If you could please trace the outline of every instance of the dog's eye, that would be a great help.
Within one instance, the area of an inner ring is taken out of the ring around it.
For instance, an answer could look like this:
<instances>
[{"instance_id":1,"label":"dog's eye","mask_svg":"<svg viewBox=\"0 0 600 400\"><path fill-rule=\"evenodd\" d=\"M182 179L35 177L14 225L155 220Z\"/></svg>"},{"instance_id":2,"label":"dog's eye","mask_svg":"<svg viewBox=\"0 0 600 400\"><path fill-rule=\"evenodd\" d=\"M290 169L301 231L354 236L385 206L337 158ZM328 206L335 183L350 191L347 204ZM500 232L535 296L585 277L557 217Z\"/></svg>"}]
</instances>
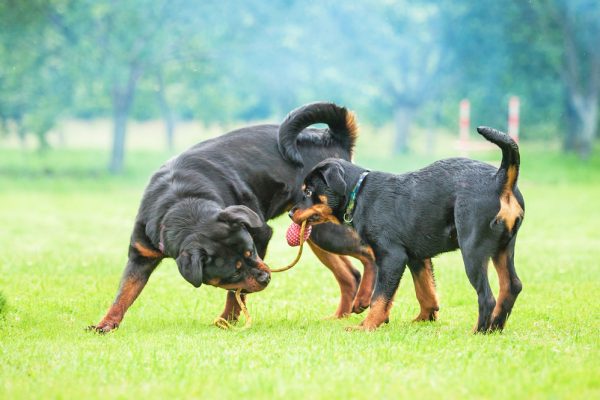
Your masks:
<instances>
[{"instance_id":1,"label":"dog's eye","mask_svg":"<svg viewBox=\"0 0 600 400\"><path fill-rule=\"evenodd\" d=\"M236 269L238 269L239 270L242 266L242 261L237 261L235 264Z\"/></svg>"},{"instance_id":2,"label":"dog's eye","mask_svg":"<svg viewBox=\"0 0 600 400\"><path fill-rule=\"evenodd\" d=\"M244 257L246 258L250 258L252 255L252 251L250 250L246 250L244 253Z\"/></svg>"}]
</instances>

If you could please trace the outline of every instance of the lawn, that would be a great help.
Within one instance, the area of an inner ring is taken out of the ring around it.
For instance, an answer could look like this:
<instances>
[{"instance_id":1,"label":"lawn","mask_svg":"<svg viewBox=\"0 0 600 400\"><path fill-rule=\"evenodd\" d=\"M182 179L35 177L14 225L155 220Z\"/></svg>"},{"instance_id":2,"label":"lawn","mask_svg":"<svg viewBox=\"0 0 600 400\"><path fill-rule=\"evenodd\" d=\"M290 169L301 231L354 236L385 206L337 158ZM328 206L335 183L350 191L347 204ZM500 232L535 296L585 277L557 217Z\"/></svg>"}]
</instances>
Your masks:
<instances>
[{"instance_id":1,"label":"lawn","mask_svg":"<svg viewBox=\"0 0 600 400\"><path fill-rule=\"evenodd\" d=\"M401 283L389 323L374 333L346 332L343 327L359 323L363 317L354 315L345 320L326 320L338 303L338 290L333 276L307 251L297 268L274 276L268 289L248 297L254 324L250 330L222 331L211 325L224 303L225 291L207 286L195 289L181 278L172 259L163 262L116 332L103 336L84 331L85 326L99 321L114 297L125 262L129 234L144 184L153 168L167 158L166 154L150 151L129 153L127 174L115 179L100 172L106 157L92 150L58 151L42 157L1 149L0 155L0 398L210 398L403 398L600 398L600 228L600 159L583 162L525 145L522 152L522 173L519 184L526 200L526 217L517 242L516 265L524 287L503 334L471 335L477 312L476 296L466 277L458 251L434 259L441 303L440 320L434 323L410 323L419 310L409 274ZM398 172L430 162L429 157L379 157L368 151L357 162L373 167ZM265 261L277 268L292 260L296 251L285 244L284 233L289 221L285 218L272 222L276 232ZM482 154L483 159L499 161L499 153ZM495 273L491 273L493 288L498 288Z\"/></svg>"}]
</instances>

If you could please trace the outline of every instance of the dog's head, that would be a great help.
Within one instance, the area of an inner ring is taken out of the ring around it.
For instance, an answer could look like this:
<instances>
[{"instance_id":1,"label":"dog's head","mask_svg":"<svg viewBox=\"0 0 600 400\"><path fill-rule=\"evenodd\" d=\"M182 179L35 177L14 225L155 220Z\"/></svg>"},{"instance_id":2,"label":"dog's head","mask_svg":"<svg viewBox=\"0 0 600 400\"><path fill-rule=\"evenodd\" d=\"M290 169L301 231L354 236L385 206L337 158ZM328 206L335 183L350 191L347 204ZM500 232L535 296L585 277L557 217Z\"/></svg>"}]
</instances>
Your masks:
<instances>
[{"instance_id":1,"label":"dog's head","mask_svg":"<svg viewBox=\"0 0 600 400\"><path fill-rule=\"evenodd\" d=\"M345 161L338 159L327 159L316 165L306 177L302 188L303 192L303 199L296 204L290 211L289 215L295 223L300 224L305 221L313 225L327 222L340 223L344 210L347 199L347 192L348 190L345 178L345 171L344 167Z\"/></svg>"},{"instance_id":2,"label":"dog's head","mask_svg":"<svg viewBox=\"0 0 600 400\"><path fill-rule=\"evenodd\" d=\"M262 227L265 222L253 211L242 204L221 209L213 203L206 204L196 199L181 201L167 213L164 219L163 237L166 254L175 258L181 275L194 286L198 287L203 283L226 289L241 289L245 292L255 292L264 289L270 281L270 271L268 267L258 255L252 238L247 229Z\"/></svg>"}]
</instances>

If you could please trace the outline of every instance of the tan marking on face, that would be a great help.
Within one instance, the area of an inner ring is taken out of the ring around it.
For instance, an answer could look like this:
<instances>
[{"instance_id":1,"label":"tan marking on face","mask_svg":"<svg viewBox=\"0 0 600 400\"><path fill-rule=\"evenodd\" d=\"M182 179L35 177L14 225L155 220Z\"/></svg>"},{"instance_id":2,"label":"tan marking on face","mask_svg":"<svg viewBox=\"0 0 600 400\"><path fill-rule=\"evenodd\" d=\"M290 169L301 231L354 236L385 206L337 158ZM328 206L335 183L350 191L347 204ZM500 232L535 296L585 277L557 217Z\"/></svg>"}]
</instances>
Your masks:
<instances>
[{"instance_id":1,"label":"tan marking on face","mask_svg":"<svg viewBox=\"0 0 600 400\"><path fill-rule=\"evenodd\" d=\"M234 290L241 289L245 290L250 293L257 292L263 290L266 286L259 283L252 277L247 277L244 281L234 284L223 284L211 285L228 290Z\"/></svg>"},{"instance_id":2,"label":"tan marking on face","mask_svg":"<svg viewBox=\"0 0 600 400\"><path fill-rule=\"evenodd\" d=\"M217 287L221 287L219 286L220 282L220 279L218 278L214 278L210 280L206 283L209 285Z\"/></svg>"},{"instance_id":3,"label":"tan marking on face","mask_svg":"<svg viewBox=\"0 0 600 400\"><path fill-rule=\"evenodd\" d=\"M235 264L235 268L238 269L240 269L242 267L242 263L241 261L237 261Z\"/></svg>"},{"instance_id":4,"label":"tan marking on face","mask_svg":"<svg viewBox=\"0 0 600 400\"><path fill-rule=\"evenodd\" d=\"M500 210L496 216L496 220L504 222L506 227L511 232L518 218L522 218L524 213L522 208L518 202L512 190L517 174L516 166L512 165L507 169L507 181L500 196Z\"/></svg>"},{"instance_id":5,"label":"tan marking on face","mask_svg":"<svg viewBox=\"0 0 600 400\"><path fill-rule=\"evenodd\" d=\"M432 265L430 259L426 259L424 262L424 268L415 273L411 270L416 296L421 308L420 314L416 317L414 321L433 321L437 319L439 307L439 303L436 291Z\"/></svg>"},{"instance_id":6,"label":"tan marking on face","mask_svg":"<svg viewBox=\"0 0 600 400\"><path fill-rule=\"evenodd\" d=\"M301 189L303 192L306 190L306 184L302 184Z\"/></svg>"},{"instance_id":7,"label":"tan marking on face","mask_svg":"<svg viewBox=\"0 0 600 400\"><path fill-rule=\"evenodd\" d=\"M134 246L141 256L148 258L159 258L163 257L163 254L158 251L146 247L139 242L134 242Z\"/></svg>"},{"instance_id":8,"label":"tan marking on face","mask_svg":"<svg viewBox=\"0 0 600 400\"><path fill-rule=\"evenodd\" d=\"M256 264L256 268L264 272L271 274L271 271L267 264L261 259L258 257L257 256Z\"/></svg>"},{"instance_id":9,"label":"tan marking on face","mask_svg":"<svg viewBox=\"0 0 600 400\"><path fill-rule=\"evenodd\" d=\"M307 209L301 210L297 210L292 217L292 219L295 223L300 225L306 220L314 216L318 216L318 220L309 222L312 225L316 225L321 223L330 222L340 224L339 220L334 216L332 214L332 209L325 204L316 204L311 207Z\"/></svg>"}]
</instances>

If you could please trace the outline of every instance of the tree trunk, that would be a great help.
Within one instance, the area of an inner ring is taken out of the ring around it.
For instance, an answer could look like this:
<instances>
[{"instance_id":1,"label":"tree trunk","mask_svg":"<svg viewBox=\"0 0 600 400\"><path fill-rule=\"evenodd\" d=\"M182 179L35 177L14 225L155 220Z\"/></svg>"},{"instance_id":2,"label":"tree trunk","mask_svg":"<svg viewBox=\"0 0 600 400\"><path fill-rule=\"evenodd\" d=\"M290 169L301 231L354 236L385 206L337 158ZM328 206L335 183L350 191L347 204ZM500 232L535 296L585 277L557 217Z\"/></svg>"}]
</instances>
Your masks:
<instances>
[{"instance_id":1,"label":"tree trunk","mask_svg":"<svg viewBox=\"0 0 600 400\"><path fill-rule=\"evenodd\" d=\"M122 87L115 83L112 91L113 113L113 141L111 157L109 165L109 171L114 174L121 173L123 169L127 121L133 101L138 79L141 74L141 69L132 64L130 69L127 83Z\"/></svg>"},{"instance_id":2,"label":"tree trunk","mask_svg":"<svg viewBox=\"0 0 600 400\"><path fill-rule=\"evenodd\" d=\"M395 132L394 143L394 154L404 154L409 152L410 128L415 112L415 107L403 105L397 105L394 114L394 128Z\"/></svg>"},{"instance_id":3,"label":"tree trunk","mask_svg":"<svg viewBox=\"0 0 600 400\"><path fill-rule=\"evenodd\" d=\"M158 89L158 93L157 93L160 110L164 120L166 132L167 146L168 150L172 153L174 150L174 138L175 122L174 118L173 113L169 105L166 97L166 93L165 89L163 76L161 71L157 72Z\"/></svg>"},{"instance_id":4,"label":"tree trunk","mask_svg":"<svg viewBox=\"0 0 600 400\"><path fill-rule=\"evenodd\" d=\"M565 112L563 117L565 126L565 134L563 144L563 151L568 152L576 152L578 145L577 140L577 136L580 129L579 126L579 120L577 114L570 98L569 94L565 94L564 107Z\"/></svg>"},{"instance_id":5,"label":"tree trunk","mask_svg":"<svg viewBox=\"0 0 600 400\"><path fill-rule=\"evenodd\" d=\"M122 173L124 161L124 153L126 133L126 128L128 113L129 111L113 105L113 141L111 157L109 168L109 171L114 174ZM119 103L113 99L113 103Z\"/></svg>"},{"instance_id":6,"label":"tree trunk","mask_svg":"<svg viewBox=\"0 0 600 400\"><path fill-rule=\"evenodd\" d=\"M589 158L593 150L594 140L596 136L598 128L598 93L593 93L587 96L579 93L571 93L570 98L573 109L577 118L577 123L575 127L576 137L576 148L581 157L585 159Z\"/></svg>"}]
</instances>

